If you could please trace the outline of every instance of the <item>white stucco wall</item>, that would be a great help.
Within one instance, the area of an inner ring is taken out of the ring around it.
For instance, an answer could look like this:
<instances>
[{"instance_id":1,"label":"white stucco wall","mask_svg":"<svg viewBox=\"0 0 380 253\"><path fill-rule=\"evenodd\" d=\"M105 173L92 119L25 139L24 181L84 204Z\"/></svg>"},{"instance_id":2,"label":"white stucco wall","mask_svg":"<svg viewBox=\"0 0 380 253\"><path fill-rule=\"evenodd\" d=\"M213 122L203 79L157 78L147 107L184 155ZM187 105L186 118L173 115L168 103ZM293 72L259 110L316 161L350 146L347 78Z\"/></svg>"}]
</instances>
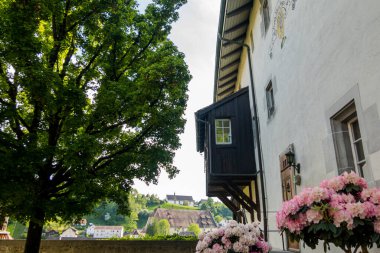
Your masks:
<instances>
[{"instance_id":1,"label":"white stucco wall","mask_svg":"<svg viewBox=\"0 0 380 253\"><path fill-rule=\"evenodd\" d=\"M301 164L301 172L302 182L297 191L305 187L315 186L325 178L337 175L336 161L331 132L330 117L354 98L365 149L367 166L365 176L372 185L380 185L380 25L380 0L359 1L355 0L322 0L316 1L296 0L294 9L288 8L284 25L286 40L281 50L281 41L272 36L272 30L276 9L281 1L270 0L271 25L265 36L262 31L262 18L259 13L254 21L253 34L254 38L253 71L257 100L265 172L270 231L277 230L275 222L275 213L280 207L282 203L279 156L290 144L294 144L297 162ZM271 79L274 87L275 115L269 120L266 107L265 88ZM269 233L270 242L277 248L282 248L281 238L276 231ZM249 85L248 63L246 61L241 79L241 87ZM301 252L311 252L311 250L301 247ZM272 58L268 55L273 44Z\"/></svg>"}]
</instances>

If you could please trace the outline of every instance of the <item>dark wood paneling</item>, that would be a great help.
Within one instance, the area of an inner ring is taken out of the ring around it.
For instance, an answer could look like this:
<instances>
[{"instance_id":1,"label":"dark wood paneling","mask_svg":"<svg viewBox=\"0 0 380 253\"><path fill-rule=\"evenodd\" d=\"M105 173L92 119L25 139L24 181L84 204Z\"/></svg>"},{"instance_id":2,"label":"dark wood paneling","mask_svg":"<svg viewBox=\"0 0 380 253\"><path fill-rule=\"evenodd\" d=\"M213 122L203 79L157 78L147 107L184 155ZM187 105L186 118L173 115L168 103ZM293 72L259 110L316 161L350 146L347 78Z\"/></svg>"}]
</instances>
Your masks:
<instances>
[{"instance_id":1,"label":"dark wood paneling","mask_svg":"<svg viewBox=\"0 0 380 253\"><path fill-rule=\"evenodd\" d=\"M210 170L211 175L228 175L232 180L234 175L253 175L255 172L255 165L253 149L253 140L251 118L249 103L248 91L209 111L208 116L208 120L211 128L210 139L208 135L205 141L210 142L208 146L211 152L208 158L208 164L211 165ZM215 119L231 119L232 137L232 144L217 145L215 139ZM208 179L213 178L208 176Z\"/></svg>"}]
</instances>

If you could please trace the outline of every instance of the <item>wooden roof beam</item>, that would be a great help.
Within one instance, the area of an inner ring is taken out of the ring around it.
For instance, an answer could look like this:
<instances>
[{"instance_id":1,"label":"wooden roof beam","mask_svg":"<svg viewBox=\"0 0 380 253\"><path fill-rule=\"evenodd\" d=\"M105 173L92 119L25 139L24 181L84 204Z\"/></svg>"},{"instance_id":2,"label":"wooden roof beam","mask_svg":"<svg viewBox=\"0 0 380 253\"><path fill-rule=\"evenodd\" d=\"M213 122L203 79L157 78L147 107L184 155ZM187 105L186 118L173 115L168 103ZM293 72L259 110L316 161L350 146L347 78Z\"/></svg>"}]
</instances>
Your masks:
<instances>
[{"instance_id":1,"label":"wooden roof beam","mask_svg":"<svg viewBox=\"0 0 380 253\"><path fill-rule=\"evenodd\" d=\"M240 208L233 203L233 201L232 201L225 196L224 196L220 194L220 195L216 196L232 211L235 212L239 211Z\"/></svg>"},{"instance_id":2,"label":"wooden roof beam","mask_svg":"<svg viewBox=\"0 0 380 253\"><path fill-rule=\"evenodd\" d=\"M247 27L249 23L248 20L244 20L244 21L224 31L224 35L226 35L233 32L238 30L242 28L246 28Z\"/></svg>"},{"instance_id":3,"label":"wooden roof beam","mask_svg":"<svg viewBox=\"0 0 380 253\"><path fill-rule=\"evenodd\" d=\"M221 82L230 78L233 77L237 76L238 71L234 71L224 76L219 78L220 83Z\"/></svg>"},{"instance_id":4,"label":"wooden roof beam","mask_svg":"<svg viewBox=\"0 0 380 253\"><path fill-rule=\"evenodd\" d=\"M246 36L246 33L243 34L238 36L234 38L228 39L231 40L235 41L239 41L243 42ZM232 43L228 41L224 41L226 42L223 42L223 46L227 46L236 45L235 43ZM241 47L240 45L239 48Z\"/></svg>"},{"instance_id":5,"label":"wooden roof beam","mask_svg":"<svg viewBox=\"0 0 380 253\"><path fill-rule=\"evenodd\" d=\"M238 48L222 56L221 58L224 59L234 55L239 54L241 53L242 49L241 47Z\"/></svg>"},{"instance_id":6,"label":"wooden roof beam","mask_svg":"<svg viewBox=\"0 0 380 253\"><path fill-rule=\"evenodd\" d=\"M231 86L231 87L226 89L223 91L219 93L218 92L218 96L222 96L228 93L231 93L235 88L235 86Z\"/></svg>"},{"instance_id":7,"label":"wooden roof beam","mask_svg":"<svg viewBox=\"0 0 380 253\"><path fill-rule=\"evenodd\" d=\"M220 68L221 71L223 71L240 63L240 58L236 60Z\"/></svg>"},{"instance_id":8,"label":"wooden roof beam","mask_svg":"<svg viewBox=\"0 0 380 253\"><path fill-rule=\"evenodd\" d=\"M219 84L219 88L221 88L227 86L232 83L235 83L237 81L237 77L234 78L222 84Z\"/></svg>"},{"instance_id":9,"label":"wooden roof beam","mask_svg":"<svg viewBox=\"0 0 380 253\"><path fill-rule=\"evenodd\" d=\"M249 1L249 2L227 13L226 16L228 18L238 15L243 12L251 9L252 7L252 1Z\"/></svg>"}]
</instances>

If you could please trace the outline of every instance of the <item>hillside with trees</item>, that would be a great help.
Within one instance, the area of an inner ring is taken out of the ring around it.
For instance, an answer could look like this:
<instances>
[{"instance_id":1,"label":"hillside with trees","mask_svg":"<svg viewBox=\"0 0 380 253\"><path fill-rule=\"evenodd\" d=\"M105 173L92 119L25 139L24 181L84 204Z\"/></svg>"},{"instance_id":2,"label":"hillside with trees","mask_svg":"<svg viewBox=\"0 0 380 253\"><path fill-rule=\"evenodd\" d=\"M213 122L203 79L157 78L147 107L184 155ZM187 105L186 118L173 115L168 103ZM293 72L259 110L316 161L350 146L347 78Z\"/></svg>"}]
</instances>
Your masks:
<instances>
[{"instance_id":1,"label":"hillside with trees","mask_svg":"<svg viewBox=\"0 0 380 253\"><path fill-rule=\"evenodd\" d=\"M130 210L130 214L128 215L121 214L117 203L110 201L101 201L88 215L84 216L88 223L92 223L99 226L104 225L122 225L126 231L132 231L135 229L141 229L145 227L149 216L157 208L188 210L210 210L214 220L218 223L224 220L232 219L232 213L223 203L215 201L211 197L201 203L197 206L188 206L169 203L164 200L161 200L156 194L140 194L137 190L132 189L128 197ZM19 239L26 238L26 227L12 218L9 223L9 230L15 239ZM51 230L62 231L73 224L64 223L57 221L55 222L49 222L44 226L44 230L48 231ZM158 229L158 222L148 229L149 234L155 234L164 235L165 229ZM195 224L187 229L197 235L199 232L199 228Z\"/></svg>"},{"instance_id":2,"label":"hillside with trees","mask_svg":"<svg viewBox=\"0 0 380 253\"><path fill-rule=\"evenodd\" d=\"M113 202L108 202L104 201L99 204L96 207L90 215L85 216L88 222L97 225L123 225L126 231L131 231L134 229L140 229L144 228L150 214L157 208L173 209L192 210L210 210L216 221L218 223L223 220L232 219L232 213L223 203L214 201L211 197L207 201L198 206L194 207L168 203L164 200L160 200L157 195L151 194L146 195L138 193L139 192L133 188L129 196L130 215L126 216L119 213L117 204Z\"/></svg>"}]
</instances>

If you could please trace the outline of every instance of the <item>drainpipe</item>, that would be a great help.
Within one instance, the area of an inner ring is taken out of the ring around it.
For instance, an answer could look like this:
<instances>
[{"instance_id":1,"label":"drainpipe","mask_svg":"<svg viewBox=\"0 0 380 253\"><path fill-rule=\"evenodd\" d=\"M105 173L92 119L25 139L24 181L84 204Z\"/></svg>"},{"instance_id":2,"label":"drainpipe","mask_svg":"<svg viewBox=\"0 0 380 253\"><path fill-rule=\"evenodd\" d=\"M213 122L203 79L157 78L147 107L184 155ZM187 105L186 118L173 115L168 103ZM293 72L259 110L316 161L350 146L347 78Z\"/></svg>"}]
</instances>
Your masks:
<instances>
[{"instance_id":1,"label":"drainpipe","mask_svg":"<svg viewBox=\"0 0 380 253\"><path fill-rule=\"evenodd\" d=\"M246 48L247 50L249 66L251 92L253 104L254 115L253 119L255 126L255 133L256 137L255 139L258 152L258 162L260 175L261 187L261 198L263 210L264 239L267 240L268 238L268 221L266 204L266 200L264 176L264 171L262 157L261 142L260 138L259 121L257 109L256 98L254 86L253 73L251 58L251 53L250 46L242 41L238 41L226 39L222 37L220 33L218 33L218 39L225 42L240 45Z\"/></svg>"}]
</instances>

